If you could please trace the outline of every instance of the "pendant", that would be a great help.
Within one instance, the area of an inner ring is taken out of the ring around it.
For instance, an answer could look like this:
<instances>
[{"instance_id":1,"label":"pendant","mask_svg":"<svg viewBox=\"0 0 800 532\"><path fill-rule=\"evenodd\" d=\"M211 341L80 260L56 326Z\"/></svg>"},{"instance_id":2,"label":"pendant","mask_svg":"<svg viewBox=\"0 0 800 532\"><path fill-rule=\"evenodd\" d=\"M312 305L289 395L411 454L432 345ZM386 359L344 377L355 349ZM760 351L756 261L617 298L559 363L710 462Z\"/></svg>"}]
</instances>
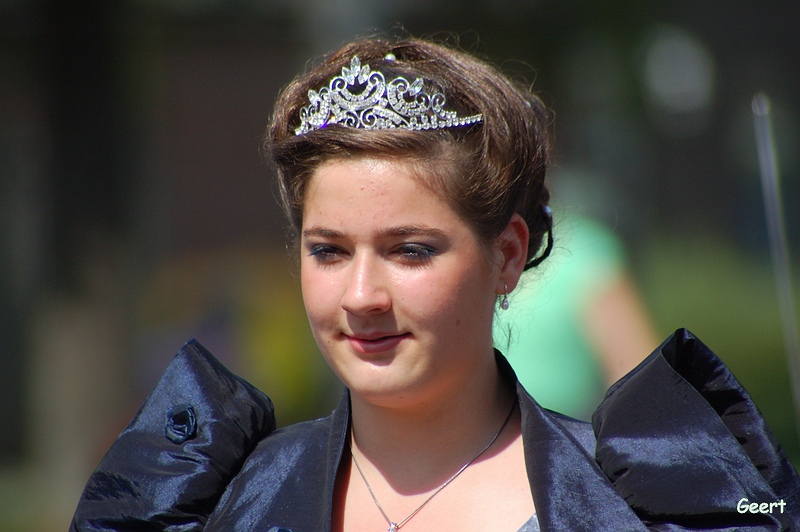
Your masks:
<instances>
[{"instance_id":1,"label":"pendant","mask_svg":"<svg viewBox=\"0 0 800 532\"><path fill-rule=\"evenodd\" d=\"M390 525L388 529L387 528L387 532L397 532L398 525L396 524L398 523L390 522Z\"/></svg>"}]
</instances>

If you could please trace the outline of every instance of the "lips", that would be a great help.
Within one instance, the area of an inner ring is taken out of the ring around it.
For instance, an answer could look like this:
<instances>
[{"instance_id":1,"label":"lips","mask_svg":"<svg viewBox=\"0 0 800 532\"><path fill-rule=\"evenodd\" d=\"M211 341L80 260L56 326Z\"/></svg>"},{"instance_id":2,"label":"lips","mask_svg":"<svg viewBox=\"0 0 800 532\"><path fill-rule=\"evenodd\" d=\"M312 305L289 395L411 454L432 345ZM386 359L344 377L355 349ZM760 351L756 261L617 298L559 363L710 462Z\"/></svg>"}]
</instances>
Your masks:
<instances>
[{"instance_id":1,"label":"lips","mask_svg":"<svg viewBox=\"0 0 800 532\"><path fill-rule=\"evenodd\" d=\"M359 335L344 335L355 352L362 354L377 354L386 353L395 349L402 341L411 335L407 333L397 334L379 334Z\"/></svg>"}]
</instances>

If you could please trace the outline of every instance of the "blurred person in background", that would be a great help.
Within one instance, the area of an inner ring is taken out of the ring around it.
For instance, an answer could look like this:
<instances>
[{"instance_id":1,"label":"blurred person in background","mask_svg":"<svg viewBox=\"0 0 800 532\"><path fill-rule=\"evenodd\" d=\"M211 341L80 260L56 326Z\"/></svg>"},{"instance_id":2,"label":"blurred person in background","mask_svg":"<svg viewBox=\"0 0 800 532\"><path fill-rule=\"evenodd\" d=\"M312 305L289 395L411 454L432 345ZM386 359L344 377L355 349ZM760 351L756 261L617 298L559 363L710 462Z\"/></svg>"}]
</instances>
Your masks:
<instances>
[{"instance_id":1,"label":"blurred person in background","mask_svg":"<svg viewBox=\"0 0 800 532\"><path fill-rule=\"evenodd\" d=\"M494 325L495 343L505 354L525 389L534 390L537 401L545 407L581 419L588 419L609 387L633 368L658 345L659 341L626 265L623 243L602 222L570 212L559 214L557 210L554 215L558 240L548 261L540 268L523 274L520 285L509 297L509 309L496 315Z\"/></svg>"}]
</instances>

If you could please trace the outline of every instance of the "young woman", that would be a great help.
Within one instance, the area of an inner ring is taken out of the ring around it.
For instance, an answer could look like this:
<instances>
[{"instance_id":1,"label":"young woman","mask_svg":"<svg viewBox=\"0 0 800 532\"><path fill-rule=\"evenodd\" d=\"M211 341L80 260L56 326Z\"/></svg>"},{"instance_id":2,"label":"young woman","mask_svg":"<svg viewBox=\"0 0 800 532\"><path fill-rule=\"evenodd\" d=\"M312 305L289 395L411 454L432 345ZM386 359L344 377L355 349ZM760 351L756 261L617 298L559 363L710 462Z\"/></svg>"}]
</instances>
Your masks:
<instances>
[{"instance_id":1,"label":"young woman","mask_svg":"<svg viewBox=\"0 0 800 532\"><path fill-rule=\"evenodd\" d=\"M88 483L72 525L75 530L117 529L318 531L543 530L639 530L648 527L794 527L798 517L800 480L742 389L716 357L688 333L681 330L610 391L591 426L542 409L520 385L503 357L492 345L493 315L504 310L523 270L540 264L554 243L544 174L548 163L547 112L538 99L483 62L450 48L424 41L365 40L346 45L288 86L278 100L268 136L268 151L276 165L286 212L296 233L303 297L312 331L324 357L347 388L332 416L274 431L271 401L245 382L229 373L194 341L183 348L131 426L117 440Z\"/></svg>"}]
</instances>

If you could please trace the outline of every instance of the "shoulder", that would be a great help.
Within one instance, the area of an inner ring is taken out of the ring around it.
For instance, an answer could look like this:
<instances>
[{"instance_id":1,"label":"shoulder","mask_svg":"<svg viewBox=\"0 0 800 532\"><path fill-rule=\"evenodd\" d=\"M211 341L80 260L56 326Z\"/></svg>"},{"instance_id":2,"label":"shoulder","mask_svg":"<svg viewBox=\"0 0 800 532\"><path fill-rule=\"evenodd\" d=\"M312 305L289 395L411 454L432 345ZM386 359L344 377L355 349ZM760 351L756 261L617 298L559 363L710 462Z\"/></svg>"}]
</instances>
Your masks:
<instances>
[{"instance_id":1,"label":"shoulder","mask_svg":"<svg viewBox=\"0 0 800 532\"><path fill-rule=\"evenodd\" d=\"M550 415L568 434L572 436L584 451L591 455L594 455L596 444L596 440L591 423L573 418L557 412L546 410Z\"/></svg>"},{"instance_id":2,"label":"shoulder","mask_svg":"<svg viewBox=\"0 0 800 532\"><path fill-rule=\"evenodd\" d=\"M673 334L641 364L611 388L593 416L592 425L543 409L518 386L529 475L540 522L546 527L580 528L586 515L593 515L596 530L638 530L648 526L747 526L762 530L793 530L800 518L800 479L744 388L715 354L688 331L682 329ZM563 493L586 493L587 497L561 497ZM752 507L772 509L767 513L753 513Z\"/></svg>"},{"instance_id":3,"label":"shoulder","mask_svg":"<svg viewBox=\"0 0 800 532\"><path fill-rule=\"evenodd\" d=\"M261 391L229 371L198 342L190 340L176 355L132 422L114 442L87 483L75 514L73 529L88 530L151 527L167 530L186 529L203 524L228 483L238 472L259 441L275 429L272 401Z\"/></svg>"},{"instance_id":4,"label":"shoulder","mask_svg":"<svg viewBox=\"0 0 800 532\"><path fill-rule=\"evenodd\" d=\"M248 456L242 468L240 476L245 475L252 470L258 470L263 471L263 467L275 464L282 464L284 468L289 467L303 457L310 455L316 455L324 451L329 436L333 421L333 415L314 420L302 422L278 429L259 441L254 450Z\"/></svg>"},{"instance_id":5,"label":"shoulder","mask_svg":"<svg viewBox=\"0 0 800 532\"><path fill-rule=\"evenodd\" d=\"M509 362L500 352L496 351L495 356L501 374L508 383L512 383L516 388L516 393L520 410L524 418L543 415L553 422L555 426L575 440L579 447L590 455L594 454L596 441L591 424L545 408L539 405L518 379L515 372ZM523 440L532 437L531 430L523 430Z\"/></svg>"},{"instance_id":6,"label":"shoulder","mask_svg":"<svg viewBox=\"0 0 800 532\"><path fill-rule=\"evenodd\" d=\"M240 472L229 484L209 520L208 527L225 530L266 529L276 526L293 530L322 530L328 528L336 474L343 450L349 417L349 403L345 394L336 409L327 417L288 426L275 431L260 441L245 462Z\"/></svg>"},{"instance_id":7,"label":"shoulder","mask_svg":"<svg viewBox=\"0 0 800 532\"><path fill-rule=\"evenodd\" d=\"M800 479L747 392L721 360L696 337L684 329L679 329L636 368L611 388L593 416L593 427L597 438L596 461L616 490L639 515L656 522L670 516L681 516L684 522L710 515L727 516L733 522L787 524L800 517ZM785 502L781 513L744 515L736 505L743 500L760 503Z\"/></svg>"}]
</instances>

